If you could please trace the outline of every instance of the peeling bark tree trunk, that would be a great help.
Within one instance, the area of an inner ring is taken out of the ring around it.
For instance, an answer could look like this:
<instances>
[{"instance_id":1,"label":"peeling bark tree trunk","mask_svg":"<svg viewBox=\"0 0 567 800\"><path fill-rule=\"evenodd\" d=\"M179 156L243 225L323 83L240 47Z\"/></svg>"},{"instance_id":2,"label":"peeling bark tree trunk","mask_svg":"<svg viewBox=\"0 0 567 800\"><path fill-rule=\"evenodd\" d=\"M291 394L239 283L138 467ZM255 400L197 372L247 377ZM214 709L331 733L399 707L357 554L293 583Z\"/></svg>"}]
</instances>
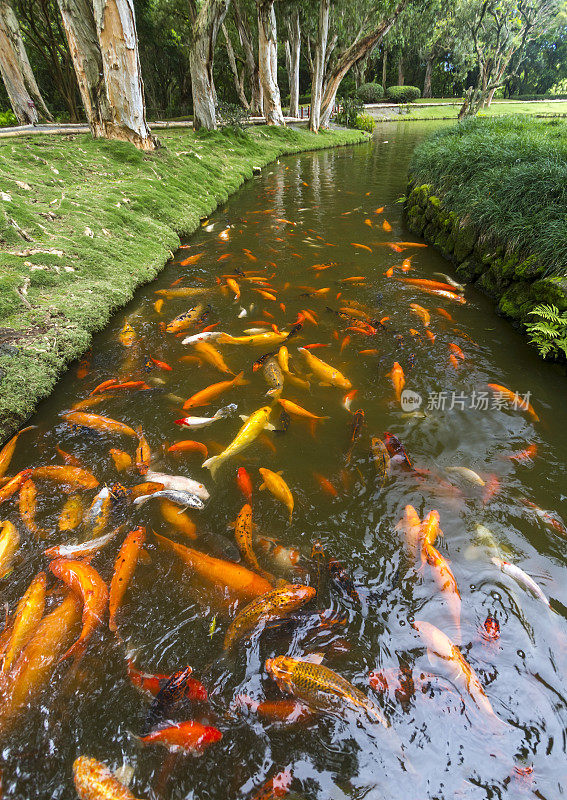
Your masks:
<instances>
[{"instance_id":1,"label":"peeling bark tree trunk","mask_svg":"<svg viewBox=\"0 0 567 800\"><path fill-rule=\"evenodd\" d=\"M204 0L193 23L192 35L189 58L191 76L194 116L194 130L202 128L209 130L216 130L216 94L213 78L213 67L214 51L218 32L228 10L229 0Z\"/></svg>"},{"instance_id":2,"label":"peeling bark tree trunk","mask_svg":"<svg viewBox=\"0 0 567 800\"><path fill-rule=\"evenodd\" d=\"M253 39L248 23L242 16L238 4L233 0L232 6L236 25L238 31L241 44L244 50L246 63L246 71L250 87L250 110L252 115L259 116L262 114L262 92L259 75L259 70L254 52Z\"/></svg>"},{"instance_id":3,"label":"peeling bark tree trunk","mask_svg":"<svg viewBox=\"0 0 567 800\"><path fill-rule=\"evenodd\" d=\"M343 53L327 77L326 86L321 105L321 116L320 127L326 128L329 124L338 89L342 80L354 63L363 58L377 45L388 32L409 1L402 0L389 18L384 21L368 34L355 42Z\"/></svg>"},{"instance_id":4,"label":"peeling bark tree trunk","mask_svg":"<svg viewBox=\"0 0 567 800\"><path fill-rule=\"evenodd\" d=\"M106 135L111 138L130 142L140 149L148 151L155 149L157 143L150 131L146 123L144 96L138 49L133 0L93 0L94 16L101 53L106 91L112 114L112 122L105 125Z\"/></svg>"},{"instance_id":5,"label":"peeling bark tree trunk","mask_svg":"<svg viewBox=\"0 0 567 800\"><path fill-rule=\"evenodd\" d=\"M312 80L311 101L311 111L309 123L309 129L314 132L318 132L320 124L321 110L321 104L323 92L323 84L325 69L329 26L330 6L330 0L320 0L317 39L315 46L314 65Z\"/></svg>"},{"instance_id":6,"label":"peeling bark tree trunk","mask_svg":"<svg viewBox=\"0 0 567 800\"><path fill-rule=\"evenodd\" d=\"M226 44L227 54L231 70L233 74L236 92L240 103L244 108L249 109L249 104L244 91L242 75L239 75L233 46L228 32L223 22L222 29Z\"/></svg>"},{"instance_id":7,"label":"peeling bark tree trunk","mask_svg":"<svg viewBox=\"0 0 567 800\"><path fill-rule=\"evenodd\" d=\"M429 55L426 61L426 68L425 73L423 90L422 97L427 98L432 98L432 88L431 84L432 76L432 72L434 60L433 56Z\"/></svg>"},{"instance_id":8,"label":"peeling bark tree trunk","mask_svg":"<svg viewBox=\"0 0 567 800\"><path fill-rule=\"evenodd\" d=\"M258 21L259 43L258 56L260 79L263 95L263 112L267 125L285 125L282 111L280 94L277 77L277 36L276 19L274 7L274 0L258 0L257 4L258 14Z\"/></svg>"},{"instance_id":9,"label":"peeling bark tree trunk","mask_svg":"<svg viewBox=\"0 0 567 800\"><path fill-rule=\"evenodd\" d=\"M36 124L40 117L53 121L42 97L31 68L24 45L18 21L8 0L0 0L0 70L12 108L20 124Z\"/></svg>"},{"instance_id":10,"label":"peeling bark tree trunk","mask_svg":"<svg viewBox=\"0 0 567 800\"><path fill-rule=\"evenodd\" d=\"M290 92L290 117L299 117L299 79L301 36L299 15L299 11L297 8L287 20L288 32L289 60L289 68L288 68Z\"/></svg>"},{"instance_id":11,"label":"peeling bark tree trunk","mask_svg":"<svg viewBox=\"0 0 567 800\"><path fill-rule=\"evenodd\" d=\"M102 56L98 40L92 5L88 0L58 0L63 22L84 108L93 136L111 138L113 133L113 117L107 94L103 73Z\"/></svg>"}]
</instances>

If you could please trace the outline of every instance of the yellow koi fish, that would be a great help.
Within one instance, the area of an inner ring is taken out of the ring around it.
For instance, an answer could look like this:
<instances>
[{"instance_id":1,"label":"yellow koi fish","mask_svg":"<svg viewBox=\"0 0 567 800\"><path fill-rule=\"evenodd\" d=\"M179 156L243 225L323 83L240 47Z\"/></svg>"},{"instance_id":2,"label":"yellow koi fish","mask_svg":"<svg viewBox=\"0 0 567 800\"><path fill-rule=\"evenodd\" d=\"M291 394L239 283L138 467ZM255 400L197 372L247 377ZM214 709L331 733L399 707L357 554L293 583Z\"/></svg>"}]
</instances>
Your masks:
<instances>
[{"instance_id":1,"label":"yellow koi fish","mask_svg":"<svg viewBox=\"0 0 567 800\"><path fill-rule=\"evenodd\" d=\"M299 347L298 351L302 353L306 360L308 366L316 376L320 379L321 385L330 385L347 390L352 388L351 382L338 370L320 359L304 348Z\"/></svg>"},{"instance_id":2,"label":"yellow koi fish","mask_svg":"<svg viewBox=\"0 0 567 800\"><path fill-rule=\"evenodd\" d=\"M259 345L269 345L278 344L285 340L287 333L277 333L274 331L268 331L268 332L243 336L234 337L228 334L221 334L217 340L220 343Z\"/></svg>"},{"instance_id":3,"label":"yellow koi fish","mask_svg":"<svg viewBox=\"0 0 567 800\"><path fill-rule=\"evenodd\" d=\"M213 478L220 465L225 461L241 452L246 448L261 434L264 429L275 430L274 426L269 422L269 418L271 410L271 406L263 406L247 418L243 417L245 421L236 436L226 449L218 455L209 458L203 462L202 467L210 469Z\"/></svg>"},{"instance_id":4,"label":"yellow koi fish","mask_svg":"<svg viewBox=\"0 0 567 800\"><path fill-rule=\"evenodd\" d=\"M263 481L259 488L260 491L268 489L276 499L280 500L288 509L290 522L291 522L294 505L293 495L284 479L281 476L281 472L274 472L266 468L260 468L259 471L262 477Z\"/></svg>"}]
</instances>

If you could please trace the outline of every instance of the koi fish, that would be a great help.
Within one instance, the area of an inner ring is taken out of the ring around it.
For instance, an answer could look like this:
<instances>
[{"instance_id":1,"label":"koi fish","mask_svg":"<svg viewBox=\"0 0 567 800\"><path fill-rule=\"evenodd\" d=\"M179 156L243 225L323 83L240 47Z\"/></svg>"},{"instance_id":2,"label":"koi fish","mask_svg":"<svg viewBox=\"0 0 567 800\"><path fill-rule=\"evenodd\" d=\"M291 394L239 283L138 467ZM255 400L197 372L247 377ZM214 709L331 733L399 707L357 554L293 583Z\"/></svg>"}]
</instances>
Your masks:
<instances>
[{"instance_id":1,"label":"koi fish","mask_svg":"<svg viewBox=\"0 0 567 800\"><path fill-rule=\"evenodd\" d=\"M500 626L498 622L495 618L490 615L488 615L482 626L482 636L486 639L490 641L496 641L500 636Z\"/></svg>"},{"instance_id":2,"label":"koi fish","mask_svg":"<svg viewBox=\"0 0 567 800\"><path fill-rule=\"evenodd\" d=\"M84 518L85 526L92 529L92 535L96 536L105 528L109 518L113 499L110 492L109 488L105 486L95 497Z\"/></svg>"},{"instance_id":3,"label":"koi fish","mask_svg":"<svg viewBox=\"0 0 567 800\"><path fill-rule=\"evenodd\" d=\"M455 286L440 282L426 279L404 278L399 278L399 280L407 285L414 286L420 288L427 288L447 291L454 293ZM464 287L460 287L459 291L464 291Z\"/></svg>"},{"instance_id":4,"label":"koi fish","mask_svg":"<svg viewBox=\"0 0 567 800\"><path fill-rule=\"evenodd\" d=\"M447 472L452 472L457 473L470 482L480 486L485 486L485 481L474 471L466 467L458 466L449 466L445 468Z\"/></svg>"},{"instance_id":5,"label":"koi fish","mask_svg":"<svg viewBox=\"0 0 567 800\"><path fill-rule=\"evenodd\" d=\"M338 493L336 489L330 481L324 476L316 472L312 472L314 477L323 491L329 496L334 498L338 497Z\"/></svg>"},{"instance_id":6,"label":"koi fish","mask_svg":"<svg viewBox=\"0 0 567 800\"><path fill-rule=\"evenodd\" d=\"M115 538L122 530L122 525L107 534L80 544L74 544L56 545L45 550L44 553L50 559L62 558L67 559L77 559L86 558L98 552L107 544Z\"/></svg>"},{"instance_id":7,"label":"koi fish","mask_svg":"<svg viewBox=\"0 0 567 800\"><path fill-rule=\"evenodd\" d=\"M461 599L456 580L451 570L447 561L433 545L429 544L424 537L422 549L425 559L430 566L436 583L440 591L448 606L456 628L458 639L460 639Z\"/></svg>"},{"instance_id":8,"label":"koi fish","mask_svg":"<svg viewBox=\"0 0 567 800\"><path fill-rule=\"evenodd\" d=\"M138 559L139 553L145 541L146 532L144 527L140 526L129 532L124 541L116 558L113 575L111 580L109 596L109 630L117 631L116 616L129 583L134 573Z\"/></svg>"},{"instance_id":9,"label":"koi fish","mask_svg":"<svg viewBox=\"0 0 567 800\"><path fill-rule=\"evenodd\" d=\"M288 334L283 332L268 331L268 332L243 336L234 337L227 334L222 334L218 339L219 344L221 343L236 344L246 344L254 346L261 345L266 345L279 344L285 340Z\"/></svg>"},{"instance_id":10,"label":"koi fish","mask_svg":"<svg viewBox=\"0 0 567 800\"><path fill-rule=\"evenodd\" d=\"M166 333L170 333L174 334L185 330L191 327L200 317L203 312L204 308L203 304L198 304L187 311L176 317L168 323L165 329Z\"/></svg>"},{"instance_id":11,"label":"koi fish","mask_svg":"<svg viewBox=\"0 0 567 800\"><path fill-rule=\"evenodd\" d=\"M252 497L252 484L250 476L244 467L239 467L237 471L237 476L236 481L239 489L247 501L251 503Z\"/></svg>"},{"instance_id":12,"label":"koi fish","mask_svg":"<svg viewBox=\"0 0 567 800\"><path fill-rule=\"evenodd\" d=\"M358 409L353 416L351 424L351 433L350 444L346 454L346 464L350 463L352 452L358 438L359 438L364 422L365 417L363 409Z\"/></svg>"},{"instance_id":13,"label":"koi fish","mask_svg":"<svg viewBox=\"0 0 567 800\"><path fill-rule=\"evenodd\" d=\"M123 327L118 334L118 338L121 344L126 347L131 347L134 343L136 336L135 332L132 326L126 321Z\"/></svg>"},{"instance_id":14,"label":"koi fish","mask_svg":"<svg viewBox=\"0 0 567 800\"><path fill-rule=\"evenodd\" d=\"M247 563L269 581L271 578L268 573L262 570L258 562L252 546L252 532L253 526L251 506L247 503L242 508L237 517L235 524L235 539L240 552Z\"/></svg>"},{"instance_id":15,"label":"koi fish","mask_svg":"<svg viewBox=\"0 0 567 800\"><path fill-rule=\"evenodd\" d=\"M118 433L136 438L137 434L135 430L129 426L113 419L93 414L81 412L71 412L60 415L66 422L72 425L76 425L89 428L106 433Z\"/></svg>"},{"instance_id":16,"label":"koi fish","mask_svg":"<svg viewBox=\"0 0 567 800\"><path fill-rule=\"evenodd\" d=\"M130 455L124 451L114 448L109 449L109 455L110 455L114 463L116 470L120 472L125 471L131 469L133 461Z\"/></svg>"},{"instance_id":17,"label":"koi fish","mask_svg":"<svg viewBox=\"0 0 567 800\"><path fill-rule=\"evenodd\" d=\"M386 446L382 440L374 436L371 441L371 449L378 476L380 485L383 486L389 473L390 465L390 457Z\"/></svg>"},{"instance_id":18,"label":"koi fish","mask_svg":"<svg viewBox=\"0 0 567 800\"><path fill-rule=\"evenodd\" d=\"M272 700L258 702L246 695L237 695L234 702L237 707L243 707L247 709L261 717L270 721L292 723L305 721L313 716L313 712L300 703L292 700Z\"/></svg>"},{"instance_id":19,"label":"koi fish","mask_svg":"<svg viewBox=\"0 0 567 800\"><path fill-rule=\"evenodd\" d=\"M153 303L153 307L156 313L160 315L164 304L164 298L160 298Z\"/></svg>"},{"instance_id":20,"label":"koi fish","mask_svg":"<svg viewBox=\"0 0 567 800\"><path fill-rule=\"evenodd\" d=\"M233 404L230 404L220 409L211 417L187 417L175 420L175 424L191 429L199 429L210 425L218 420L227 418L233 415L237 409L237 405Z\"/></svg>"},{"instance_id":21,"label":"koi fish","mask_svg":"<svg viewBox=\"0 0 567 800\"><path fill-rule=\"evenodd\" d=\"M306 419L312 422L323 421L330 418L327 416L318 416L308 411L294 402L279 397L278 402L287 414L291 417L295 417L299 419Z\"/></svg>"},{"instance_id":22,"label":"koi fish","mask_svg":"<svg viewBox=\"0 0 567 800\"><path fill-rule=\"evenodd\" d=\"M421 542L422 552L422 562L427 561L427 555L426 548L434 545L438 536L443 535L443 533L439 526L440 516L436 510L430 511L421 524L421 528L419 536Z\"/></svg>"},{"instance_id":23,"label":"koi fish","mask_svg":"<svg viewBox=\"0 0 567 800\"><path fill-rule=\"evenodd\" d=\"M80 618L80 607L78 599L71 593L52 611L43 617L13 668L3 689L3 697L0 706L0 730L4 736L20 712L29 707L52 676L59 660L60 655L67 643L74 627Z\"/></svg>"},{"instance_id":24,"label":"koi fish","mask_svg":"<svg viewBox=\"0 0 567 800\"><path fill-rule=\"evenodd\" d=\"M208 458L201 466L210 470L213 478L221 464L230 458L235 456L253 443L254 440L261 434L264 429L274 430L274 426L268 421L271 411L270 406L263 406L248 417L244 417L245 422L241 427L236 436L226 449L218 455Z\"/></svg>"},{"instance_id":25,"label":"koi fish","mask_svg":"<svg viewBox=\"0 0 567 800\"><path fill-rule=\"evenodd\" d=\"M83 503L79 495L73 495L66 501L61 512L58 523L58 528L61 532L75 530L83 519L84 510Z\"/></svg>"},{"instance_id":26,"label":"koi fish","mask_svg":"<svg viewBox=\"0 0 567 800\"><path fill-rule=\"evenodd\" d=\"M462 294L458 294L454 291L444 290L439 289L416 286L415 289L422 292L456 302L465 305L467 302Z\"/></svg>"},{"instance_id":27,"label":"koi fish","mask_svg":"<svg viewBox=\"0 0 567 800\"><path fill-rule=\"evenodd\" d=\"M194 254L179 262L180 266L186 266L191 265L197 263L197 261L205 254L202 252L200 253Z\"/></svg>"},{"instance_id":28,"label":"koi fish","mask_svg":"<svg viewBox=\"0 0 567 800\"><path fill-rule=\"evenodd\" d=\"M20 536L14 525L9 520L0 522L0 580L4 578L11 571L14 558L20 544Z\"/></svg>"},{"instance_id":29,"label":"koi fish","mask_svg":"<svg viewBox=\"0 0 567 800\"><path fill-rule=\"evenodd\" d=\"M46 574L42 571L33 580L19 602L15 612L10 634L5 648L1 672L7 675L23 649L32 637L44 613L46 588Z\"/></svg>"},{"instance_id":30,"label":"koi fish","mask_svg":"<svg viewBox=\"0 0 567 800\"><path fill-rule=\"evenodd\" d=\"M385 445L391 457L400 460L405 466L411 470L414 470L413 465L406 453L405 449L399 439L394 435L388 432L384 432L384 439Z\"/></svg>"},{"instance_id":31,"label":"koi fish","mask_svg":"<svg viewBox=\"0 0 567 800\"><path fill-rule=\"evenodd\" d=\"M292 493L284 479L281 476L281 471L275 472L266 468L258 468L264 482L259 487L260 491L268 489L274 497L282 502L287 508L289 512L289 521L291 522L294 506L294 501Z\"/></svg>"},{"instance_id":32,"label":"koi fish","mask_svg":"<svg viewBox=\"0 0 567 800\"><path fill-rule=\"evenodd\" d=\"M234 375L233 371L229 369L223 357L219 351L209 343L205 341L198 341L192 345L194 349L204 361L217 369L222 373ZM221 337L217 337L218 340Z\"/></svg>"},{"instance_id":33,"label":"koi fish","mask_svg":"<svg viewBox=\"0 0 567 800\"><path fill-rule=\"evenodd\" d=\"M330 365L315 356L309 351L301 347L297 350L302 353L306 361L308 366L320 380L320 385L330 385L349 391L352 387L351 382L339 371Z\"/></svg>"},{"instance_id":34,"label":"koi fish","mask_svg":"<svg viewBox=\"0 0 567 800\"><path fill-rule=\"evenodd\" d=\"M391 379L394 389L397 401L401 402L401 394L405 384L405 376L402 368L399 363L395 361L391 371L387 374Z\"/></svg>"},{"instance_id":35,"label":"koi fish","mask_svg":"<svg viewBox=\"0 0 567 800\"><path fill-rule=\"evenodd\" d=\"M74 488L91 489L96 488L99 484L98 480L88 471L77 467L50 465L47 466L36 467L31 470L31 474L38 479L51 480L68 485Z\"/></svg>"},{"instance_id":36,"label":"koi fish","mask_svg":"<svg viewBox=\"0 0 567 800\"><path fill-rule=\"evenodd\" d=\"M206 502L209 499L210 495L202 483L183 476L175 476L159 472L148 471L147 476L147 480L163 484L165 488L175 491L185 492L196 495Z\"/></svg>"},{"instance_id":37,"label":"koi fish","mask_svg":"<svg viewBox=\"0 0 567 800\"><path fill-rule=\"evenodd\" d=\"M430 325L430 315L428 311L424 308L418 304L412 303L410 306L410 310L414 313L418 315L426 328Z\"/></svg>"},{"instance_id":38,"label":"koi fish","mask_svg":"<svg viewBox=\"0 0 567 800\"><path fill-rule=\"evenodd\" d=\"M37 525L35 521L37 490L32 478L28 478L20 487L19 502L19 509L21 518L28 529L37 536L42 536L46 533Z\"/></svg>"},{"instance_id":39,"label":"koi fish","mask_svg":"<svg viewBox=\"0 0 567 800\"><path fill-rule=\"evenodd\" d=\"M65 654L61 659L82 655L90 638L100 623L108 602L108 589L98 573L92 566L77 560L69 560L60 558L50 563L50 571L71 588L83 601L83 627L79 638Z\"/></svg>"},{"instance_id":40,"label":"koi fish","mask_svg":"<svg viewBox=\"0 0 567 800\"><path fill-rule=\"evenodd\" d=\"M190 539L197 539L196 526L187 513L175 503L167 499L162 499L160 505L160 511L164 520L176 528Z\"/></svg>"},{"instance_id":41,"label":"koi fish","mask_svg":"<svg viewBox=\"0 0 567 800\"><path fill-rule=\"evenodd\" d=\"M388 233L392 231L392 227L390 223L386 220L385 219L382 223L382 227L384 231Z\"/></svg>"},{"instance_id":42,"label":"koi fish","mask_svg":"<svg viewBox=\"0 0 567 800\"><path fill-rule=\"evenodd\" d=\"M192 672L191 667L187 667L181 673L177 672L172 675L156 673L148 673L142 672L136 669L132 661L128 658L127 663L128 677L135 688L155 696L160 692L171 679L183 674L185 676L181 685L181 691L178 699L186 699L198 702L206 702L208 698L208 692L204 685L194 678L189 677Z\"/></svg>"},{"instance_id":43,"label":"koi fish","mask_svg":"<svg viewBox=\"0 0 567 800\"><path fill-rule=\"evenodd\" d=\"M210 402L225 392L234 387L247 385L249 382L243 378L245 373L241 372L231 380L222 381L211 385L191 396L183 405L183 410L201 406L209 405Z\"/></svg>"},{"instance_id":44,"label":"koi fish","mask_svg":"<svg viewBox=\"0 0 567 800\"><path fill-rule=\"evenodd\" d=\"M219 338L222 333L221 331L202 331L201 333L195 334L184 338L181 343L184 345L192 344L209 340L209 341L213 341Z\"/></svg>"},{"instance_id":45,"label":"koi fish","mask_svg":"<svg viewBox=\"0 0 567 800\"><path fill-rule=\"evenodd\" d=\"M368 697L334 671L320 664L285 656L266 659L265 666L268 673L276 682L281 690L296 697L309 707L321 711L343 715L349 712L364 712L372 720L380 723L386 728L390 727L389 722L385 719L380 710Z\"/></svg>"},{"instance_id":46,"label":"koi fish","mask_svg":"<svg viewBox=\"0 0 567 800\"><path fill-rule=\"evenodd\" d=\"M513 407L522 409L528 413L535 422L539 421L539 417L529 401L519 397L518 393L515 393L503 386L496 384L489 383L488 387L493 391L501 396L506 398Z\"/></svg>"},{"instance_id":47,"label":"koi fish","mask_svg":"<svg viewBox=\"0 0 567 800\"><path fill-rule=\"evenodd\" d=\"M154 533L159 545L175 554L183 561L202 579L231 594L235 595L237 599L247 601L272 590L271 584L265 579L243 566L214 557L174 542L167 538Z\"/></svg>"},{"instance_id":48,"label":"koi fish","mask_svg":"<svg viewBox=\"0 0 567 800\"><path fill-rule=\"evenodd\" d=\"M0 479L4 476L7 471L14 453L18 439L24 433L35 428L37 426L29 426L22 429L9 440L0 451Z\"/></svg>"},{"instance_id":49,"label":"koi fish","mask_svg":"<svg viewBox=\"0 0 567 800\"><path fill-rule=\"evenodd\" d=\"M73 762L73 776L75 787L79 800L137 800L127 787L122 784L104 764L91 757L81 756Z\"/></svg>"},{"instance_id":50,"label":"koi fish","mask_svg":"<svg viewBox=\"0 0 567 800\"><path fill-rule=\"evenodd\" d=\"M508 457L512 460L519 462L523 462L529 460L533 460L537 454L538 450L538 445L534 443L529 446L523 450L512 454Z\"/></svg>"},{"instance_id":51,"label":"koi fish","mask_svg":"<svg viewBox=\"0 0 567 800\"><path fill-rule=\"evenodd\" d=\"M181 287L183 288L171 289L164 289L156 290L155 293L166 299L186 298L203 295L208 293L212 290L202 287Z\"/></svg>"},{"instance_id":52,"label":"koi fish","mask_svg":"<svg viewBox=\"0 0 567 800\"><path fill-rule=\"evenodd\" d=\"M342 404L346 411L350 411L351 404L358 391L356 388L345 395L342 401Z\"/></svg>"},{"instance_id":53,"label":"koi fish","mask_svg":"<svg viewBox=\"0 0 567 800\"><path fill-rule=\"evenodd\" d=\"M520 568L508 562L496 557L492 557L491 560L500 570L514 579L517 583L530 591L547 606L550 607L550 602L536 582L525 572Z\"/></svg>"},{"instance_id":54,"label":"koi fish","mask_svg":"<svg viewBox=\"0 0 567 800\"><path fill-rule=\"evenodd\" d=\"M168 447L167 451L175 454L187 452L197 452L202 454L206 458L208 455L208 447L203 443L191 440L182 440Z\"/></svg>"},{"instance_id":55,"label":"koi fish","mask_svg":"<svg viewBox=\"0 0 567 800\"><path fill-rule=\"evenodd\" d=\"M414 507L408 504L404 509L404 516L396 526L396 529L402 529L405 535L406 543L409 552L414 561L421 546L422 524L421 520Z\"/></svg>"},{"instance_id":56,"label":"koi fish","mask_svg":"<svg viewBox=\"0 0 567 800\"><path fill-rule=\"evenodd\" d=\"M263 366L263 374L266 381L271 388L266 392L266 396L275 397L279 397L283 388L284 380L282 371L277 361L272 357L265 362Z\"/></svg>"},{"instance_id":57,"label":"koi fish","mask_svg":"<svg viewBox=\"0 0 567 800\"><path fill-rule=\"evenodd\" d=\"M431 664L440 666L449 673L451 681L466 690L478 707L484 712L498 720L476 674L449 637L437 628L426 621L415 620L412 624L425 642L429 659Z\"/></svg>"},{"instance_id":58,"label":"koi fish","mask_svg":"<svg viewBox=\"0 0 567 800\"><path fill-rule=\"evenodd\" d=\"M167 727L158 729L145 736L138 738L143 744L160 744L173 751L191 752L195 755L201 755L205 749L222 738L222 733L215 727L203 725L196 721L188 721L173 724Z\"/></svg>"},{"instance_id":59,"label":"koi fish","mask_svg":"<svg viewBox=\"0 0 567 800\"><path fill-rule=\"evenodd\" d=\"M258 627L272 620L281 619L301 607L314 598L316 593L314 588L297 584L273 590L253 600L240 611L230 625L227 631L224 642L224 651L230 650L239 639L250 636Z\"/></svg>"},{"instance_id":60,"label":"koi fish","mask_svg":"<svg viewBox=\"0 0 567 800\"><path fill-rule=\"evenodd\" d=\"M152 499L157 499L168 500L182 507L187 507L199 510L203 509L205 505L204 501L198 496L190 492L168 489L159 489L150 493L137 496L133 499L134 506L140 506ZM152 485L163 486L163 484L154 484Z\"/></svg>"},{"instance_id":61,"label":"koi fish","mask_svg":"<svg viewBox=\"0 0 567 800\"><path fill-rule=\"evenodd\" d=\"M285 572L292 571L298 566L301 558L301 553L297 547L285 547L279 544L273 539L269 537L255 535L254 540L256 546L260 548L266 557L272 561L275 567Z\"/></svg>"},{"instance_id":62,"label":"koi fish","mask_svg":"<svg viewBox=\"0 0 567 800\"><path fill-rule=\"evenodd\" d=\"M372 248L366 245L358 243L351 243L351 247L352 246L356 248L363 249L367 251L372 253Z\"/></svg>"}]
</instances>

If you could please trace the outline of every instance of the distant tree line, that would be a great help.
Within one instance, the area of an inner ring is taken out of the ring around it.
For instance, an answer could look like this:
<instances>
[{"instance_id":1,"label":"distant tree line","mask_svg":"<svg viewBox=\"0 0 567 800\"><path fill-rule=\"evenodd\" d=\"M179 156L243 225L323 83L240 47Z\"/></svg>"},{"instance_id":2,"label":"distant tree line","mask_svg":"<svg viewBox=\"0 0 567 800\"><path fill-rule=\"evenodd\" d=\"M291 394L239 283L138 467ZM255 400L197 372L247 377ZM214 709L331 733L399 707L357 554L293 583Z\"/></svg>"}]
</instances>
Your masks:
<instances>
[{"instance_id":1,"label":"distant tree line","mask_svg":"<svg viewBox=\"0 0 567 800\"><path fill-rule=\"evenodd\" d=\"M424 97L465 95L461 116L474 114L500 90L508 95L542 95L567 83L567 4L565 0L57 0L55 0L0 0L0 69L5 95L0 94L0 107L10 105L20 124L56 119L74 122L86 118L95 136L128 140L144 150L155 146L145 115L170 117L193 115L195 128L216 128L219 101L236 104L273 125L284 125L284 111L298 117L301 100L310 102L310 129L328 126L337 97L352 95L363 83L374 82L384 86L418 85Z\"/></svg>"}]
</instances>

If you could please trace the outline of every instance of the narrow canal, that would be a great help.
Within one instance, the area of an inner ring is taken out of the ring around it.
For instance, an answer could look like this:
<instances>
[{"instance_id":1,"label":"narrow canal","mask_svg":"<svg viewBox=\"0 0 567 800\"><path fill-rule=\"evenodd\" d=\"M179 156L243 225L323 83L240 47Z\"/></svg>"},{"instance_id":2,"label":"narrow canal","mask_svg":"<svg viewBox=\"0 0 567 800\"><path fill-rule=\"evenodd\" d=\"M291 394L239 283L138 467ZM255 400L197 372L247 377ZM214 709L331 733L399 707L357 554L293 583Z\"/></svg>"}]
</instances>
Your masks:
<instances>
[{"instance_id":1,"label":"narrow canal","mask_svg":"<svg viewBox=\"0 0 567 800\"><path fill-rule=\"evenodd\" d=\"M451 266L403 227L401 196L413 147L435 127L423 122L378 126L372 144L283 158L250 181L179 250L157 281L143 288L95 341L84 361L69 371L20 437L7 474L48 465L80 467L94 474L99 486L82 490L59 481L59 471L31 472L38 508L15 493L2 507L2 518L13 522L21 537L11 570L0 582L2 601L13 611L38 571L47 573L47 612L62 602L64 584L54 576L44 549L121 531L91 557L90 565L109 587L125 533L144 525L147 537L110 632L107 612L95 626L82 658L61 660L47 688L17 712L6 677L0 723L3 792L6 798L74 798L72 765L78 755L92 756L128 778L134 797L231 799L252 797L329 798L556 798L565 791L567 632L565 465L567 434L565 378L556 368L542 363L509 324L497 317L489 301L471 288L449 290L408 280L445 282ZM223 650L229 623L252 596L232 586L229 562L240 561L269 589L286 581L318 588L317 596L282 620L269 619ZM312 665L291 694L281 691L264 662L278 656L312 657L365 693L364 708L353 708L352 697L325 694L329 674ZM211 494L201 510L160 497L135 504L115 487L161 482L154 472L194 478ZM152 709L133 670L168 675L189 665L206 690L184 688L184 699ZM193 719L219 730L198 757L138 738L165 725ZM249 416L267 405L274 430L254 431L246 448L221 462L214 475L201 463L225 450ZM246 474L251 479L252 543L261 571L241 560L232 526L247 501ZM149 473L136 469L136 438L72 414L102 415L143 431L150 453ZM154 533L225 562L193 562L191 569ZM195 393L242 372L244 376L203 405ZM87 509L105 484L112 493L96 523ZM228 406L209 426L187 428L175 423L187 417L211 417ZM289 372L283 371L282 339L298 319L303 327L283 345L289 352ZM182 344L208 326L229 336ZM261 491L260 469L281 472ZM262 786L281 773L275 793L260 795ZM112 389L126 381L143 381L148 388ZM78 620L60 655L77 639L82 627ZM229 340L266 333L260 344ZM166 325L193 306L192 320ZM253 370L254 361L273 350L274 356ZM115 378L115 383L90 396L97 385ZM69 529L79 507L85 521ZM282 478L291 493L281 502ZM427 524L418 531L413 513ZM335 368L327 372L312 355Z\"/></svg>"}]
</instances>

